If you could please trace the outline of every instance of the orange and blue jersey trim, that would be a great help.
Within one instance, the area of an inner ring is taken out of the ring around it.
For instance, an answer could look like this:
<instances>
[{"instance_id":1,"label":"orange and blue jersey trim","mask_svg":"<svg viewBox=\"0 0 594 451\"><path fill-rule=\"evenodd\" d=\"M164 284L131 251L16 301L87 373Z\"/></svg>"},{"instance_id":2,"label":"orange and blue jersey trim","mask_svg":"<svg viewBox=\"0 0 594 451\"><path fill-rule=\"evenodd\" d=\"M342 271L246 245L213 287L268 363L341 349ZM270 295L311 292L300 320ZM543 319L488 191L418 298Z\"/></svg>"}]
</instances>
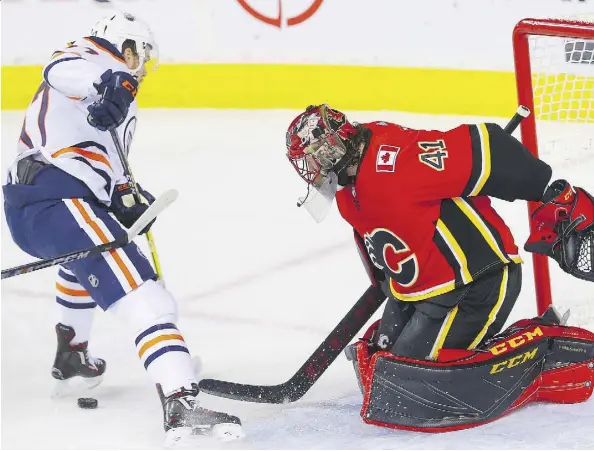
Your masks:
<instances>
[{"instance_id":1,"label":"orange and blue jersey trim","mask_svg":"<svg viewBox=\"0 0 594 451\"><path fill-rule=\"evenodd\" d=\"M26 119L24 119L22 127L20 137L20 141L24 143L29 149L33 149L34 146L32 141L26 130Z\"/></svg>"},{"instance_id":2,"label":"orange and blue jersey trim","mask_svg":"<svg viewBox=\"0 0 594 451\"><path fill-rule=\"evenodd\" d=\"M110 192L113 181L110 174L114 171L108 158L108 153L105 147L94 141L85 141L66 148L60 149L52 154L52 158L57 158L63 155L68 155L68 157L84 163L105 180L106 192ZM91 161L103 164L105 171L96 165L92 165ZM93 148L93 151L86 149Z\"/></svg>"},{"instance_id":3,"label":"orange and blue jersey trim","mask_svg":"<svg viewBox=\"0 0 594 451\"><path fill-rule=\"evenodd\" d=\"M71 199L72 203L83 219L86 223L93 231L102 243L107 243L110 241L99 226L90 216L83 206L79 199ZM117 249L110 249L108 252L112 257L132 290L137 288L139 286L131 272L122 259Z\"/></svg>"},{"instance_id":4,"label":"orange and blue jersey trim","mask_svg":"<svg viewBox=\"0 0 594 451\"><path fill-rule=\"evenodd\" d=\"M159 357L169 352L184 352L189 354L189 349L185 346L185 342L175 324L171 323L163 323L154 325L145 330L136 337L135 342L138 352L139 357L144 360L144 366L146 370L150 364Z\"/></svg>"},{"instance_id":5,"label":"orange and blue jersey trim","mask_svg":"<svg viewBox=\"0 0 594 451\"><path fill-rule=\"evenodd\" d=\"M50 59L51 60L53 60L65 54L71 54L76 55L79 57L81 57L80 53L69 51L55 51Z\"/></svg>"},{"instance_id":6,"label":"orange and blue jersey trim","mask_svg":"<svg viewBox=\"0 0 594 451\"><path fill-rule=\"evenodd\" d=\"M78 60L82 60L83 58L79 56L75 56L73 57L67 57L59 59L53 62L46 66L43 73L43 78L46 83L51 87L52 87L50 82L49 81L49 71L57 64L69 61ZM63 51L62 54L64 53Z\"/></svg>"},{"instance_id":7,"label":"orange and blue jersey trim","mask_svg":"<svg viewBox=\"0 0 594 451\"><path fill-rule=\"evenodd\" d=\"M76 303L67 301L61 297L60 296L56 296L56 303L57 303L67 308L76 310L80 310L91 309L95 308L97 304L95 302L81 303Z\"/></svg>"},{"instance_id":8,"label":"orange and blue jersey trim","mask_svg":"<svg viewBox=\"0 0 594 451\"><path fill-rule=\"evenodd\" d=\"M66 272L62 267L58 272L56 284L56 302L61 305L67 308L76 310L91 309L95 308L97 304L93 301L89 292L80 284L75 276Z\"/></svg>"},{"instance_id":9,"label":"orange and blue jersey trim","mask_svg":"<svg viewBox=\"0 0 594 451\"><path fill-rule=\"evenodd\" d=\"M88 37L83 38L90 42L95 46L101 50L111 55L113 58L122 63L125 63L124 57L120 51L110 42L102 38L92 36Z\"/></svg>"},{"instance_id":10,"label":"orange and blue jersey trim","mask_svg":"<svg viewBox=\"0 0 594 451\"><path fill-rule=\"evenodd\" d=\"M49 106L49 85L45 81L40 85L40 90L36 96L40 93L42 97L41 98L41 104L39 113L38 118L38 127L40 132L41 138L41 147L45 146L47 142L46 119L47 114Z\"/></svg>"},{"instance_id":11,"label":"orange and blue jersey trim","mask_svg":"<svg viewBox=\"0 0 594 451\"><path fill-rule=\"evenodd\" d=\"M83 289L73 289L66 287L58 282L56 282L56 287L57 291L58 291L69 296L80 297L85 297L90 296L89 292L85 290L85 289L81 287Z\"/></svg>"},{"instance_id":12,"label":"orange and blue jersey trim","mask_svg":"<svg viewBox=\"0 0 594 451\"><path fill-rule=\"evenodd\" d=\"M73 283L79 283L77 277L66 272L62 269L60 269L58 273L58 276L68 282Z\"/></svg>"},{"instance_id":13,"label":"orange and blue jersey trim","mask_svg":"<svg viewBox=\"0 0 594 451\"><path fill-rule=\"evenodd\" d=\"M53 153L52 156L54 158L60 157L58 156L68 153L75 153L84 157L85 158L105 164L108 167L113 170L111 165L108 159L104 156L100 154L77 147L71 147L63 148L58 151Z\"/></svg>"}]
</instances>

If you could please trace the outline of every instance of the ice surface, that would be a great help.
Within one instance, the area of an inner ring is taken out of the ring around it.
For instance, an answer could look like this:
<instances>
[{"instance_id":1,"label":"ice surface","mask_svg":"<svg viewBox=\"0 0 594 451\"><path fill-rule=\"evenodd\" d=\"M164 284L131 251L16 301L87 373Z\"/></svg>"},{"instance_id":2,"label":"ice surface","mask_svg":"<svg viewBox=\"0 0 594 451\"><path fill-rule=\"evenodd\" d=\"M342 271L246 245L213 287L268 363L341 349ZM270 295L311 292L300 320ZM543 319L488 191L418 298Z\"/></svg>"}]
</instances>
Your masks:
<instances>
[{"instance_id":1,"label":"ice surface","mask_svg":"<svg viewBox=\"0 0 594 451\"><path fill-rule=\"evenodd\" d=\"M180 199L158 219L153 229L167 284L179 301L181 319L179 326L192 352L202 357L203 376L252 383L281 383L289 378L367 287L367 279L351 238L351 231L334 209L322 224L316 224L304 210L295 208L296 200L306 189L284 156L285 130L296 111L141 110L131 161L136 178L155 195L172 186L180 191ZM91 341L91 351L109 362L104 384L91 392L99 401L99 409L83 411L76 406L76 396L54 401L48 399L53 383L49 373L55 352L53 268L1 282L2 360L2 447L27 449L133 449L160 448L163 440L160 403L136 355L132 336L123 331L111 316L97 310ZM361 401L351 365L342 356L299 402L285 406L253 405L202 395L203 405L241 415L248 435L243 442L231 444L205 443L200 447L286 449L313 448L370 449L494 449L593 448L594 400L578 405L533 405L489 425L469 430L438 435L401 432L365 425L358 415ZM594 285L574 279L552 267L555 303L562 309L571 308L570 324L594 327ZM544 158L555 168L555 175L594 190L591 149L545 150ZM422 116L392 113L348 112L352 121L389 120L413 127L446 129L463 122L475 122L486 118ZM2 171L10 164L22 122L21 112L2 112ZM528 234L525 204L495 202L522 245ZM531 262L525 253L524 287L510 320L535 314ZM31 260L13 245L2 218L2 269ZM505 119L491 119L504 125Z\"/></svg>"}]
</instances>

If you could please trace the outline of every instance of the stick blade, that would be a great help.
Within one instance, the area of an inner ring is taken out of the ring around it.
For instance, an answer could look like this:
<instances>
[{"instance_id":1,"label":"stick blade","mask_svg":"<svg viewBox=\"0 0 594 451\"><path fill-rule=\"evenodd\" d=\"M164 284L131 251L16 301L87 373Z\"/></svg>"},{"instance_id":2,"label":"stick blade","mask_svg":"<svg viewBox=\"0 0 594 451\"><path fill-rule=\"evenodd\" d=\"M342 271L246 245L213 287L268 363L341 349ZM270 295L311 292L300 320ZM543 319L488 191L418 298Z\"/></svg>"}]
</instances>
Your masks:
<instances>
[{"instance_id":1,"label":"stick blade","mask_svg":"<svg viewBox=\"0 0 594 451\"><path fill-rule=\"evenodd\" d=\"M169 189L159 196L137 220L128 231L128 242L132 241L145 227L176 200L179 194L176 189Z\"/></svg>"},{"instance_id":2,"label":"stick blade","mask_svg":"<svg viewBox=\"0 0 594 451\"><path fill-rule=\"evenodd\" d=\"M282 404L295 401L303 396L292 390L291 384L282 384L271 386L241 384L225 381L213 379L204 379L199 382L199 389L208 394L235 400L247 402L275 404Z\"/></svg>"}]
</instances>

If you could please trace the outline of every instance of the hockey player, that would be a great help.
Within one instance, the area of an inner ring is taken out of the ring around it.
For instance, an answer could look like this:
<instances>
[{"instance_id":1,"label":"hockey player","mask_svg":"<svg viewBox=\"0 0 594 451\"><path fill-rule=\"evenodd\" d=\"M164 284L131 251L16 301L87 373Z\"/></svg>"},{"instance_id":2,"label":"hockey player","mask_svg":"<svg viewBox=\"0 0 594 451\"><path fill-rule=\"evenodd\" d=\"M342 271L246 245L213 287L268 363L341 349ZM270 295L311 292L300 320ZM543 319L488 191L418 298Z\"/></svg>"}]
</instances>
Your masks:
<instances>
[{"instance_id":1,"label":"hockey player","mask_svg":"<svg viewBox=\"0 0 594 451\"><path fill-rule=\"evenodd\" d=\"M344 114L325 105L310 107L291 122L287 134L287 157L308 186L308 195L300 201L319 222L323 218L335 197L341 216L353 227L355 240L378 297L388 299L382 318L350 352L352 359L358 360L359 379L365 395L364 417L368 422L422 430L488 421L501 412L479 415L459 403L468 402L461 394L462 401L432 398L439 390L454 394L445 385L431 393L421 385L430 372L415 374L391 367L396 362L416 362L415 368L435 368L432 363L445 359L449 350L465 350L459 356L469 358L494 340L510 314L521 288L521 261L512 233L491 205L490 197L511 201L519 199L543 203L533 215L539 226L530 236L524 248L528 251L550 256L566 271L577 277L594 281L594 199L582 188L573 187L562 179L548 185L552 175L550 166L535 157L518 141L496 124L462 125L449 131L415 130L387 122L350 123ZM594 334L576 328L575 335L585 340L582 357L594 367ZM559 319L551 315L537 324L558 325ZM376 352L390 363L382 366L370 356ZM451 410L443 406L452 403L461 408ZM411 380L421 380L417 385L407 386ZM492 401L484 389L485 400ZM430 404L442 407L433 411ZM493 354L502 359L503 352ZM527 327L536 323L520 323Z\"/></svg>"},{"instance_id":2,"label":"hockey player","mask_svg":"<svg viewBox=\"0 0 594 451\"><path fill-rule=\"evenodd\" d=\"M42 70L43 80L27 110L18 144L18 154L10 169L7 184L3 187L6 217L14 241L25 252L39 258L46 258L107 242L123 234L148 207L135 202L109 131L115 128L128 154L136 123L136 94L149 66L157 67L158 52L151 28L131 14L117 12L99 21L88 36L77 39L56 52ZM132 242L122 248L64 265L58 271L56 283L56 301L61 316L56 328L58 347L52 371L53 378L66 380L79 375L96 383L105 371L105 360L91 357L87 347L95 305L117 316L134 336L138 355L149 375L163 390L164 427L169 441L177 441L187 435L215 435L230 439L242 436L241 423L237 417L199 407L197 381L188 346L177 326L177 307L173 297L156 279L154 270L137 246ZM148 192L138 187L148 204L155 200Z\"/></svg>"}]
</instances>

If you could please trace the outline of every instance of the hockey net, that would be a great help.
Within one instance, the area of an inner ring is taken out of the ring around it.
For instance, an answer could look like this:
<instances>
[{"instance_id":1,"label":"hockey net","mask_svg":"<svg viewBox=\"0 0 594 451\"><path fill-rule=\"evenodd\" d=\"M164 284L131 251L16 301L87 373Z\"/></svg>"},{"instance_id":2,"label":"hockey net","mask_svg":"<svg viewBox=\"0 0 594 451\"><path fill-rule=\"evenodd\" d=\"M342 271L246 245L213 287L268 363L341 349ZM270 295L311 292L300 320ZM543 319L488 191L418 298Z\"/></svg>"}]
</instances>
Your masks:
<instances>
[{"instance_id":1,"label":"hockey net","mask_svg":"<svg viewBox=\"0 0 594 451\"><path fill-rule=\"evenodd\" d=\"M528 108L534 113L521 123L522 142L535 154L547 161L556 161L553 166L555 178L566 177L572 183L592 189L593 172L594 118L594 20L590 18L570 19L524 19L515 26L513 38L518 102ZM552 291L547 257L533 255L533 263L538 312L542 312L553 302L553 294L557 303L557 294ZM566 168L580 166L584 169L581 180L575 180L574 173L564 174L564 160ZM529 213L533 212L537 205L530 202ZM535 227L531 220L530 228Z\"/></svg>"}]
</instances>

